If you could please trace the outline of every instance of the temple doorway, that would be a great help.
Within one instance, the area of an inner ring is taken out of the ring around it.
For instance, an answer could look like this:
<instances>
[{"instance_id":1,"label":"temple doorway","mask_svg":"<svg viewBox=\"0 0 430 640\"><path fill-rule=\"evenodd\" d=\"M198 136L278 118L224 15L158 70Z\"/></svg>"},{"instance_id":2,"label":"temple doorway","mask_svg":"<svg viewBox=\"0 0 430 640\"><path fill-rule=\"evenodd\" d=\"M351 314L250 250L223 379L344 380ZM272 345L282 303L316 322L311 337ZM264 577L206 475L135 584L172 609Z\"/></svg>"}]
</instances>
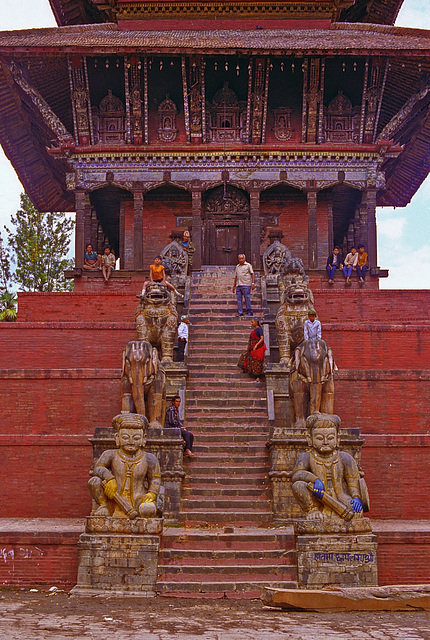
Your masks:
<instances>
[{"instance_id":1,"label":"temple doorway","mask_svg":"<svg viewBox=\"0 0 430 640\"><path fill-rule=\"evenodd\" d=\"M248 194L230 185L223 185L207 192L204 204L203 239L203 263L214 265L236 265L238 253L249 254L250 246L250 210Z\"/></svg>"}]
</instances>

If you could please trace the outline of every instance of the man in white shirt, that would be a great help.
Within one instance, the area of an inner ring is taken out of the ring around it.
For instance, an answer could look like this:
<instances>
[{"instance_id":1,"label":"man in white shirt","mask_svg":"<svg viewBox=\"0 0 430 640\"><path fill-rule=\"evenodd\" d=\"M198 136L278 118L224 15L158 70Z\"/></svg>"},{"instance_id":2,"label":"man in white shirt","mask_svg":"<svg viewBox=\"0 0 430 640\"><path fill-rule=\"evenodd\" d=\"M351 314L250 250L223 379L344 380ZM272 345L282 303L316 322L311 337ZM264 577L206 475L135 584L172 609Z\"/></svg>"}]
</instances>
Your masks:
<instances>
[{"instance_id":1,"label":"man in white shirt","mask_svg":"<svg viewBox=\"0 0 430 640\"><path fill-rule=\"evenodd\" d=\"M308 318L304 324L304 340L321 340L321 324L319 320L316 320L316 313L314 309L310 309L308 312Z\"/></svg>"},{"instance_id":2,"label":"man in white shirt","mask_svg":"<svg viewBox=\"0 0 430 640\"><path fill-rule=\"evenodd\" d=\"M244 316L242 297L245 300L246 316L253 316L251 305L251 292L255 287L255 277L252 265L246 261L246 257L243 253L238 256L239 264L236 266L234 282L232 290L237 296L238 316Z\"/></svg>"},{"instance_id":3,"label":"man in white shirt","mask_svg":"<svg viewBox=\"0 0 430 640\"><path fill-rule=\"evenodd\" d=\"M188 334L189 328L188 330L189 319L187 315L183 315L181 318L181 322L178 328L178 361L184 361L184 357L185 351L188 341Z\"/></svg>"}]
</instances>

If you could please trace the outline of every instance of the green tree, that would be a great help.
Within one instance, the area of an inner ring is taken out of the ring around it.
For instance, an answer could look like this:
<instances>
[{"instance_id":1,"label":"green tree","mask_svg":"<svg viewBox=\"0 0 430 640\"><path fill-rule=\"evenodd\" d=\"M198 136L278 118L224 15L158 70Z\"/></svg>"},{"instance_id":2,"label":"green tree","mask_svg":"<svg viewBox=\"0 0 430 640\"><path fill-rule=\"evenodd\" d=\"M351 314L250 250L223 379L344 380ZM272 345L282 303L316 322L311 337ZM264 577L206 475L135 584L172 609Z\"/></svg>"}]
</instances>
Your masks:
<instances>
[{"instance_id":1,"label":"green tree","mask_svg":"<svg viewBox=\"0 0 430 640\"><path fill-rule=\"evenodd\" d=\"M12 231L5 227L8 234L9 246L13 251L16 268L12 278L23 291L61 291L73 289L73 283L65 280L63 270L73 266L73 262L67 258L74 222L63 213L40 213L34 206L27 194L21 194L21 209L17 211L16 215L11 217L11 221L15 228Z\"/></svg>"},{"instance_id":2,"label":"green tree","mask_svg":"<svg viewBox=\"0 0 430 640\"><path fill-rule=\"evenodd\" d=\"M4 246L3 239L0 234L0 322L6 321L10 322L16 320L17 314L16 304L17 302L16 295L12 290L11 258L9 248Z\"/></svg>"}]
</instances>

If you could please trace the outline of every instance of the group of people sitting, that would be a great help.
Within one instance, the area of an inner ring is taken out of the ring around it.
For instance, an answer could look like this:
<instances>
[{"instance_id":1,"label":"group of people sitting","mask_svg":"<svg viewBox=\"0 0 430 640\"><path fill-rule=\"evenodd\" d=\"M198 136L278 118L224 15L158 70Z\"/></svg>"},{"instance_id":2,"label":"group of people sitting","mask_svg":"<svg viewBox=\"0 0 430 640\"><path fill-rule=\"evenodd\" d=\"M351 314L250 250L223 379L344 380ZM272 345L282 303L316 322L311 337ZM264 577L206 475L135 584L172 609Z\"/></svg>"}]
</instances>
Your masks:
<instances>
[{"instance_id":1,"label":"group of people sitting","mask_svg":"<svg viewBox=\"0 0 430 640\"><path fill-rule=\"evenodd\" d=\"M342 255L341 249L337 246L335 246L332 252L328 257L326 267L329 278L329 284L333 285L336 269L342 270L345 277L345 282L346 286L350 286L352 284L351 279L352 274L355 272L358 276L360 286L364 285L366 272L368 268L368 255L363 244L361 244L357 248L353 246L345 258Z\"/></svg>"},{"instance_id":2,"label":"group of people sitting","mask_svg":"<svg viewBox=\"0 0 430 640\"><path fill-rule=\"evenodd\" d=\"M116 259L114 254L111 250L110 246L105 247L102 255L95 252L91 244L86 245L86 250L84 257L83 269L89 271L101 270L106 284L109 280L112 273L115 269Z\"/></svg>"}]
</instances>

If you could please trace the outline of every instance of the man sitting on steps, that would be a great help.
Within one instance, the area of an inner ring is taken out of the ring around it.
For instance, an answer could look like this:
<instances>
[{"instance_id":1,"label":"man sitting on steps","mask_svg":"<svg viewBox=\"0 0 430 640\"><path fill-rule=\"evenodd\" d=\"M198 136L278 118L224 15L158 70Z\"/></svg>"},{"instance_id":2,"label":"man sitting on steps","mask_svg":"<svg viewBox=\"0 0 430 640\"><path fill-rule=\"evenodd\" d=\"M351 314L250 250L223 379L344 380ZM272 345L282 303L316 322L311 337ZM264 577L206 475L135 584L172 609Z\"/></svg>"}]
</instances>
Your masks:
<instances>
[{"instance_id":1,"label":"man sitting on steps","mask_svg":"<svg viewBox=\"0 0 430 640\"><path fill-rule=\"evenodd\" d=\"M181 430L181 436L184 441L184 455L188 457L195 457L192 452L194 437L194 435L185 428L179 417L179 408L181 401L180 397L177 395L173 397L172 404L166 411L165 422L165 428L177 428Z\"/></svg>"}]
</instances>

